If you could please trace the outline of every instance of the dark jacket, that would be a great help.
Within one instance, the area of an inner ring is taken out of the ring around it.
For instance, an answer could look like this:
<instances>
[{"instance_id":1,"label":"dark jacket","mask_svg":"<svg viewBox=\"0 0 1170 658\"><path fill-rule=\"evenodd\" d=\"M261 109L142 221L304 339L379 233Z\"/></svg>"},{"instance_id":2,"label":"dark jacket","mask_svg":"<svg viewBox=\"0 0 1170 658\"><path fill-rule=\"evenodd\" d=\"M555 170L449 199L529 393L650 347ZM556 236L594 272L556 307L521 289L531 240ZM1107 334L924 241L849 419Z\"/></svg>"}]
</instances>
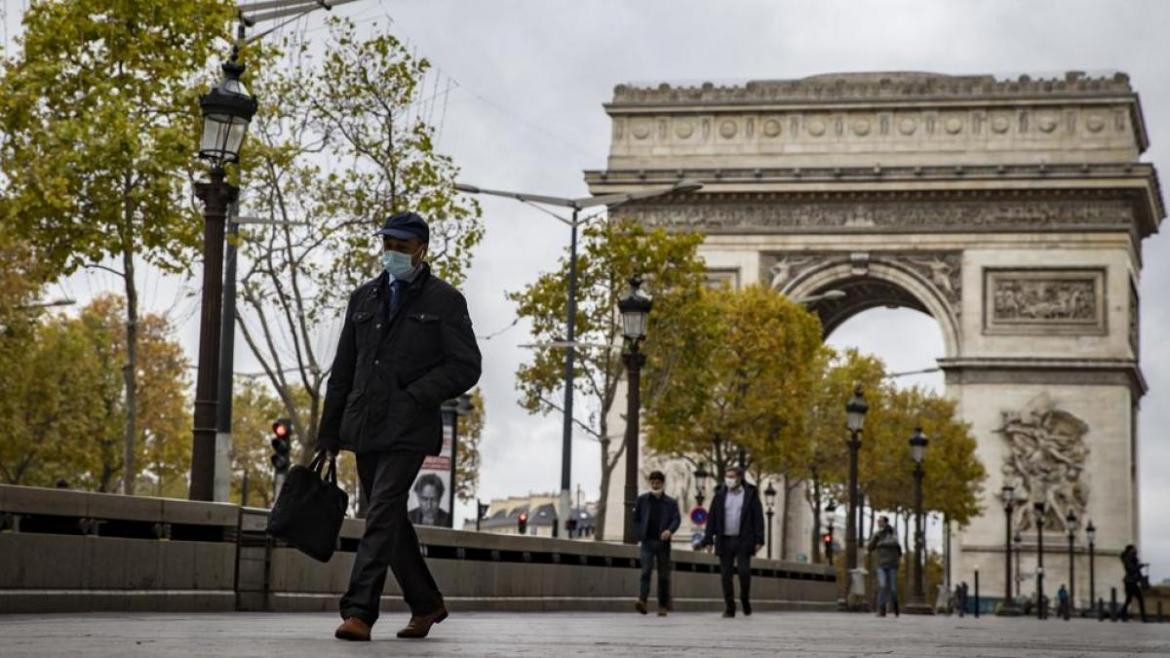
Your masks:
<instances>
[{"instance_id":1,"label":"dark jacket","mask_svg":"<svg viewBox=\"0 0 1170 658\"><path fill-rule=\"evenodd\" d=\"M902 555L902 547L892 526L888 525L884 529L876 532L872 535L867 545L867 550L874 554L876 567L895 568L899 566Z\"/></svg>"},{"instance_id":2,"label":"dark jacket","mask_svg":"<svg viewBox=\"0 0 1170 658\"><path fill-rule=\"evenodd\" d=\"M660 500L655 501L653 493L645 492L638 497L635 504L633 521L636 539L642 540L648 537L658 540L663 530L669 530L673 535L682 523L677 501L663 493ZM662 506L659 519L659 527L650 529L652 533L648 535L647 532L650 519L651 505L656 502Z\"/></svg>"},{"instance_id":3,"label":"dark jacket","mask_svg":"<svg viewBox=\"0 0 1170 658\"><path fill-rule=\"evenodd\" d=\"M745 482L742 486L745 490L744 495L744 509L741 514L740 538L751 538L751 546L741 545L741 550L754 552L755 546L764 545L765 525L763 511L756 487ZM723 535L725 515L724 502L727 489L721 484L716 490L711 506L702 545L707 546L714 544L716 554L723 554Z\"/></svg>"},{"instance_id":4,"label":"dark jacket","mask_svg":"<svg viewBox=\"0 0 1170 658\"><path fill-rule=\"evenodd\" d=\"M387 322L388 275L384 273L358 288L350 298L326 392L319 434L319 445L326 449L344 449L358 452L400 450L435 455L440 452L442 441L440 404L467 391L477 382L481 372L481 360L464 297L452 286L432 275L425 264L404 290L397 310Z\"/></svg>"}]
</instances>

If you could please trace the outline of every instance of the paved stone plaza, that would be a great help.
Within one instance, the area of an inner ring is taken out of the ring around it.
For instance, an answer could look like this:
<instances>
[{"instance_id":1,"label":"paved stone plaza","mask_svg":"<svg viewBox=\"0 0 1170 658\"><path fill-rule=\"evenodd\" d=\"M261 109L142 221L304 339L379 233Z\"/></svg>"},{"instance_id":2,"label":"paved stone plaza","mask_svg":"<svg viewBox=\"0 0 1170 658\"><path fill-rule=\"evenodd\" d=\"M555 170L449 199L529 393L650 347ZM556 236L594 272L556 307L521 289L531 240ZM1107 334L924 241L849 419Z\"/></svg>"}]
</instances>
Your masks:
<instances>
[{"instance_id":1,"label":"paved stone plaza","mask_svg":"<svg viewBox=\"0 0 1170 658\"><path fill-rule=\"evenodd\" d=\"M209 614L95 613L72 615L0 615L0 654L7 656L313 656L403 655L422 656L643 656L647 655L856 656L989 657L1170 655L1170 624L1105 623L1085 620L1040 622L1030 619L915 617L878 619L872 616L829 613L764 613L727 621L712 613L679 613L665 619L613 613L458 613L435 629L432 638L421 641L396 640L393 633L404 619L390 614L377 626L373 644L347 644L330 637L338 621L336 615L252 613Z\"/></svg>"}]
</instances>

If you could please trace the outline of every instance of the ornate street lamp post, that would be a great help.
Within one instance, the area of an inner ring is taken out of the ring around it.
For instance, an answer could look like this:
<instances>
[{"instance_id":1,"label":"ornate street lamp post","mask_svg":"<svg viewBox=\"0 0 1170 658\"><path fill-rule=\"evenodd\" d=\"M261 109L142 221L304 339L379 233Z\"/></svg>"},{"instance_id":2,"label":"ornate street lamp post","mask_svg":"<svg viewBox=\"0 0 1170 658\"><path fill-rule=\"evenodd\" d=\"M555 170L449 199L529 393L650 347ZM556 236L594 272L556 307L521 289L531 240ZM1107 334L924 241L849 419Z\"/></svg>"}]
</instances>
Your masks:
<instances>
[{"instance_id":1,"label":"ornate street lamp post","mask_svg":"<svg viewBox=\"0 0 1170 658\"><path fill-rule=\"evenodd\" d=\"M1017 529L1012 539L1014 548L1015 562L1015 596L1018 597L1021 595L1021 576L1020 557L1022 550L1022 536Z\"/></svg>"},{"instance_id":2,"label":"ornate street lamp post","mask_svg":"<svg viewBox=\"0 0 1170 658\"><path fill-rule=\"evenodd\" d=\"M705 468L705 464L700 463L699 467L694 471L694 475L696 483L696 503L699 507L703 505L705 498L705 480L710 475Z\"/></svg>"},{"instance_id":3,"label":"ornate street lamp post","mask_svg":"<svg viewBox=\"0 0 1170 658\"><path fill-rule=\"evenodd\" d=\"M1096 528L1090 519L1085 529L1089 555L1089 587L1090 611L1096 611L1097 601L1095 594L1095 536Z\"/></svg>"},{"instance_id":4,"label":"ornate street lamp post","mask_svg":"<svg viewBox=\"0 0 1170 658\"><path fill-rule=\"evenodd\" d=\"M194 409L194 433L189 499L211 501L214 496L219 354L220 349L225 221L229 205L238 198L239 189L226 181L225 164L236 162L250 122L258 107L257 100L249 94L240 79L245 67L238 60L238 54L234 51L231 59L222 66L224 78L199 100L203 121L199 157L211 162L210 181L195 183L195 192L204 205L203 276L197 382Z\"/></svg>"},{"instance_id":5,"label":"ornate street lamp post","mask_svg":"<svg viewBox=\"0 0 1170 658\"><path fill-rule=\"evenodd\" d=\"M770 479L764 493L767 509L766 513L768 526L767 537L767 554L768 560L772 558L773 548L773 527L774 505L777 492L773 487L772 483Z\"/></svg>"},{"instance_id":6,"label":"ornate street lamp post","mask_svg":"<svg viewBox=\"0 0 1170 658\"><path fill-rule=\"evenodd\" d=\"M1068 589L1069 595L1069 614L1075 609L1075 569L1074 546L1077 529L1077 516L1070 510L1066 516L1066 527L1068 543L1069 579Z\"/></svg>"},{"instance_id":7,"label":"ornate street lamp post","mask_svg":"<svg viewBox=\"0 0 1170 658\"><path fill-rule=\"evenodd\" d=\"M924 462L928 441L921 427L917 427L909 440L910 454L914 464L914 503L915 509L913 591L911 599L906 607L907 614L932 614L933 610L926 602L925 597L923 562L924 555L923 494Z\"/></svg>"},{"instance_id":8,"label":"ornate street lamp post","mask_svg":"<svg viewBox=\"0 0 1170 658\"><path fill-rule=\"evenodd\" d=\"M1033 489L1033 500L1034 518L1037 530L1037 573L1036 577L1037 587L1037 619L1046 619L1044 600L1044 570L1043 561L1044 555L1043 534L1044 518L1046 511L1046 496L1043 483L1037 483Z\"/></svg>"},{"instance_id":9,"label":"ornate street lamp post","mask_svg":"<svg viewBox=\"0 0 1170 658\"><path fill-rule=\"evenodd\" d=\"M1010 485L1004 485L1001 490L1001 497L1005 513L1005 594L1003 602L999 609L997 614L1004 616L1015 616L1019 615L1019 609L1012 594L1013 590L1012 581L1012 515L1015 505L1015 488Z\"/></svg>"},{"instance_id":10,"label":"ornate street lamp post","mask_svg":"<svg viewBox=\"0 0 1170 658\"><path fill-rule=\"evenodd\" d=\"M639 288L643 280L636 275L629 280L630 288L627 296L621 299L618 304L623 323L623 333L627 348L623 355L628 377L627 410L627 421L625 435L626 468L624 542L630 545L637 542L633 519L633 512L637 497L639 474L639 456L640 371L646 359L639 346L646 336L647 320L652 307L652 300Z\"/></svg>"},{"instance_id":11,"label":"ornate street lamp post","mask_svg":"<svg viewBox=\"0 0 1170 658\"><path fill-rule=\"evenodd\" d=\"M858 455L861 442L860 437L868 407L863 395L862 387L857 385L851 398L846 405L846 419L850 437L848 442L849 454L848 510L846 516L846 568L850 573L857 568L856 520L858 503Z\"/></svg>"},{"instance_id":12,"label":"ornate street lamp post","mask_svg":"<svg viewBox=\"0 0 1170 658\"><path fill-rule=\"evenodd\" d=\"M825 545L825 552L828 563L831 567L833 564L833 550L835 522L836 503L831 501L825 509L827 530Z\"/></svg>"}]
</instances>

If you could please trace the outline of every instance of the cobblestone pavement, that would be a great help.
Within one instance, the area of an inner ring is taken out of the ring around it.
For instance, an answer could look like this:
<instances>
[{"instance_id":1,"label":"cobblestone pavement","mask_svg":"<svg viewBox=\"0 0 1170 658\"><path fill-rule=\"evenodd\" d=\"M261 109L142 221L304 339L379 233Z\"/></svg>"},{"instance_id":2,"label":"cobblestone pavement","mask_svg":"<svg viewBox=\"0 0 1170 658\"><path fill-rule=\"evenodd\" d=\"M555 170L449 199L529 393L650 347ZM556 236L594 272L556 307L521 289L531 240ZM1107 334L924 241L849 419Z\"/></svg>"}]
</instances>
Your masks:
<instances>
[{"instance_id":1,"label":"cobblestone pavement","mask_svg":"<svg viewBox=\"0 0 1170 658\"><path fill-rule=\"evenodd\" d=\"M345 643L331 638L338 619L330 614L227 613L223 614L106 613L0 616L0 656L279 656L286 658L301 656L578 656L891 656L942 657L1122 656L1135 655L1170 656L1170 625L1024 619L932 617L881 618L837 613L764 613L727 620L710 613L678 613L664 619L628 613L458 613L433 630L431 638L420 641L396 640L394 633L405 618L388 613L375 628L374 643Z\"/></svg>"}]
</instances>

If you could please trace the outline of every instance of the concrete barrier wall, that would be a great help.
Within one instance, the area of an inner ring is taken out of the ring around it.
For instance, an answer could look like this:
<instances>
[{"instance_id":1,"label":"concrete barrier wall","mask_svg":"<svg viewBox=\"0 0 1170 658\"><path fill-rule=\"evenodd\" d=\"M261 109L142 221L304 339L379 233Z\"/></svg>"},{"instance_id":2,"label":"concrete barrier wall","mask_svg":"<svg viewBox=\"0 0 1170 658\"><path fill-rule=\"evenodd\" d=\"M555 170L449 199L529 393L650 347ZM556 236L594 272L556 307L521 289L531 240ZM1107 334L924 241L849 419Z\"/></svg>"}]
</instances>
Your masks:
<instances>
[{"instance_id":1,"label":"concrete barrier wall","mask_svg":"<svg viewBox=\"0 0 1170 658\"><path fill-rule=\"evenodd\" d=\"M31 612L105 610L227 611L234 610L333 611L346 586L355 548L364 526L362 520L346 519L339 541L340 549L328 563L321 563L265 537L267 510L221 504L0 485L0 612ZM421 527L417 529L424 553L450 608L458 610L611 610L628 608L638 590L637 548L609 543L491 534ZM825 566L753 559L752 598L757 609L833 608L838 590L832 570ZM672 583L676 610L722 608L717 558L688 550L675 550ZM385 609L403 610L393 578L387 579Z\"/></svg>"}]
</instances>

